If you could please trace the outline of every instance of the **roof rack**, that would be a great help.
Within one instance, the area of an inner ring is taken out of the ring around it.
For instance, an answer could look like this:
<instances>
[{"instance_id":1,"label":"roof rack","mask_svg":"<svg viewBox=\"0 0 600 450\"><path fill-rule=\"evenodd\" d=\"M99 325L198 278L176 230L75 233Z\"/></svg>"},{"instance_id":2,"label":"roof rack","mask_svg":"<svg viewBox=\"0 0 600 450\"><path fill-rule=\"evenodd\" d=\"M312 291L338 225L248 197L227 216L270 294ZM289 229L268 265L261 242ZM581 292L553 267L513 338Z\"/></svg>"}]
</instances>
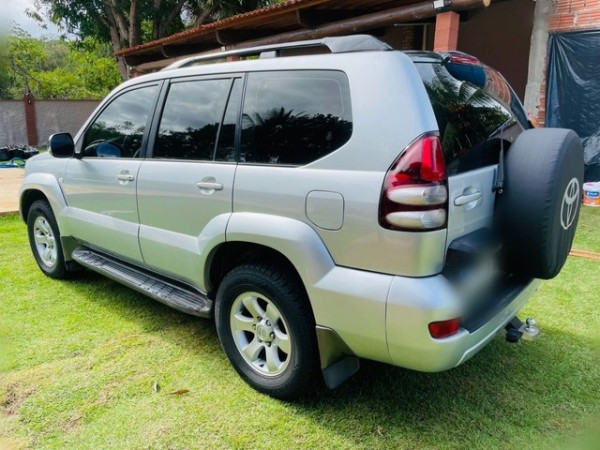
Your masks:
<instances>
[{"instance_id":1,"label":"roof rack","mask_svg":"<svg viewBox=\"0 0 600 450\"><path fill-rule=\"evenodd\" d=\"M162 70L167 70L185 67L198 63L221 59L233 56L243 56L258 55L262 58L281 56L279 51L284 50L317 47L327 47L331 53L344 53L370 51L387 51L392 49L389 45L369 35L349 35L351 36L329 37L320 39L299 41L295 42L267 45L248 48L217 52L210 54L192 56L175 62Z\"/></svg>"}]
</instances>

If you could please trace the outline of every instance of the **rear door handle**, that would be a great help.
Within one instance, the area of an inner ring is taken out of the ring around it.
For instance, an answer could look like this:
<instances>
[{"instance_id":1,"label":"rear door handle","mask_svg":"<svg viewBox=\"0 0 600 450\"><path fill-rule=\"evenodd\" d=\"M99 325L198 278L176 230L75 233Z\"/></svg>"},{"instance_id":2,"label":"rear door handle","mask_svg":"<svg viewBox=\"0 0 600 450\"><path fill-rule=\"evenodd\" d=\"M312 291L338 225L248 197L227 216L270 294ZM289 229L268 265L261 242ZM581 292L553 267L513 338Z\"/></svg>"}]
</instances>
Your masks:
<instances>
[{"instance_id":1,"label":"rear door handle","mask_svg":"<svg viewBox=\"0 0 600 450\"><path fill-rule=\"evenodd\" d=\"M118 174L116 178L120 181L128 182L130 181L134 181L135 179L135 177L133 175L129 174L125 174L121 173L123 174Z\"/></svg>"},{"instance_id":2,"label":"rear door handle","mask_svg":"<svg viewBox=\"0 0 600 450\"><path fill-rule=\"evenodd\" d=\"M480 199L482 195L481 192L477 191L473 193L466 195L462 195L454 199L454 205L457 206L463 206L470 203L474 202Z\"/></svg>"},{"instance_id":3,"label":"rear door handle","mask_svg":"<svg viewBox=\"0 0 600 450\"><path fill-rule=\"evenodd\" d=\"M202 190L206 190L217 191L223 190L223 185L220 183L215 182L203 181L204 182L200 182L196 183L196 187Z\"/></svg>"}]
</instances>

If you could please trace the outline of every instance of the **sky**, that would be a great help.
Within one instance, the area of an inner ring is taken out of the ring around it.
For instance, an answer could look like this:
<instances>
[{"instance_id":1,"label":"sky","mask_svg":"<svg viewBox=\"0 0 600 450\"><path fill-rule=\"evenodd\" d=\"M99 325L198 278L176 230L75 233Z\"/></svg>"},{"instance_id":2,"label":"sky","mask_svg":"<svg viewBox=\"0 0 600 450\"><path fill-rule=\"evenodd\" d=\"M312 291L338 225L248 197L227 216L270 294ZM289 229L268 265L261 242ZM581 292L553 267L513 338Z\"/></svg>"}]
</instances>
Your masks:
<instances>
[{"instance_id":1,"label":"sky","mask_svg":"<svg viewBox=\"0 0 600 450\"><path fill-rule=\"evenodd\" d=\"M6 34L10 31L11 25L13 21L21 28L34 37L49 36L59 36L58 29L52 24L48 23L48 29L43 29L38 22L28 17L25 13L26 8L33 8L34 0L0 0L0 34Z\"/></svg>"}]
</instances>

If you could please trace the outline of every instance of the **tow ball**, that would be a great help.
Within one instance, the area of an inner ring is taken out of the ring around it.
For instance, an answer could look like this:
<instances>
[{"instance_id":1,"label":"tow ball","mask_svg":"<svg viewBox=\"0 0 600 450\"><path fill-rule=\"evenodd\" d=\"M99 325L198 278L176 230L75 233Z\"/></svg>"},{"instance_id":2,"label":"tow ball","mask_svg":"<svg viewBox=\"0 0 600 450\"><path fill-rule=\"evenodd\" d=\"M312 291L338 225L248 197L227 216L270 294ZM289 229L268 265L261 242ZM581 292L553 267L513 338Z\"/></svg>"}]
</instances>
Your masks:
<instances>
[{"instance_id":1,"label":"tow ball","mask_svg":"<svg viewBox=\"0 0 600 450\"><path fill-rule=\"evenodd\" d=\"M524 324L518 317L514 317L505 327L506 333L506 340L511 343L515 343L522 339L529 341L535 340L539 335L540 331L536 324L536 320L533 318L527 318Z\"/></svg>"}]
</instances>

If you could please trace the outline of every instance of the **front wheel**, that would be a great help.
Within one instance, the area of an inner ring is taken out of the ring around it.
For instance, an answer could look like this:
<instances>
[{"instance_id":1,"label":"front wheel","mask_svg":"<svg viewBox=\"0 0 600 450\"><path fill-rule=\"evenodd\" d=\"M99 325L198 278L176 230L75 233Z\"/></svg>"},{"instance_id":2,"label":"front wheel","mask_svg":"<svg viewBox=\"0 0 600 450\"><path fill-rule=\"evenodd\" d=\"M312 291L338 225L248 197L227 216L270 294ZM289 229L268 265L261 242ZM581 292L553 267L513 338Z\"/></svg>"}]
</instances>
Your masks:
<instances>
[{"instance_id":1,"label":"front wheel","mask_svg":"<svg viewBox=\"0 0 600 450\"><path fill-rule=\"evenodd\" d=\"M272 267L264 265L243 265L233 269L225 278L218 289L215 314L218 335L225 353L236 370L245 381L257 390L280 399L292 399L305 393L314 383L318 372L316 339L314 318L302 286L292 277Z\"/></svg>"},{"instance_id":2,"label":"front wheel","mask_svg":"<svg viewBox=\"0 0 600 450\"><path fill-rule=\"evenodd\" d=\"M27 218L28 235L31 248L36 261L40 269L47 275L53 278L60 279L64 278L67 273L61 243L59 229L50 205L47 201L41 200L37 200L31 206L28 213Z\"/></svg>"}]
</instances>

